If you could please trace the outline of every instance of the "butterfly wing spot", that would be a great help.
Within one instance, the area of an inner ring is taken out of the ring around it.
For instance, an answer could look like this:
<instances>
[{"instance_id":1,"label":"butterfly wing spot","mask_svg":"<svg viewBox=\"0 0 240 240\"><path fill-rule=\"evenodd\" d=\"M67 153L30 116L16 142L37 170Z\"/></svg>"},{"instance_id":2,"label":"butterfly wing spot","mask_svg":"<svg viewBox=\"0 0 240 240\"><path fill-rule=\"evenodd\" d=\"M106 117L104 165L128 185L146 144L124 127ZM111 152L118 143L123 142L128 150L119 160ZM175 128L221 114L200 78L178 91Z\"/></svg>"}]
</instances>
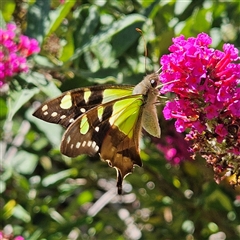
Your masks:
<instances>
[{"instance_id":1,"label":"butterfly wing spot","mask_svg":"<svg viewBox=\"0 0 240 240\"><path fill-rule=\"evenodd\" d=\"M94 148L94 149L97 153L99 150L99 146L97 144Z\"/></svg>"},{"instance_id":2,"label":"butterfly wing spot","mask_svg":"<svg viewBox=\"0 0 240 240\"><path fill-rule=\"evenodd\" d=\"M104 110L103 106L99 106L97 109L97 113L99 121L99 122L103 122L102 121Z\"/></svg>"},{"instance_id":3,"label":"butterfly wing spot","mask_svg":"<svg viewBox=\"0 0 240 240\"><path fill-rule=\"evenodd\" d=\"M61 98L60 107L63 109L68 109L72 107L72 100L71 93L69 92L64 96L63 96L62 100Z\"/></svg>"},{"instance_id":4,"label":"butterfly wing spot","mask_svg":"<svg viewBox=\"0 0 240 240\"><path fill-rule=\"evenodd\" d=\"M87 112L86 111L86 109L84 108L80 108L80 112L83 113Z\"/></svg>"},{"instance_id":5,"label":"butterfly wing spot","mask_svg":"<svg viewBox=\"0 0 240 240\"><path fill-rule=\"evenodd\" d=\"M92 146L92 141L88 141L87 144L88 147Z\"/></svg>"},{"instance_id":6,"label":"butterfly wing spot","mask_svg":"<svg viewBox=\"0 0 240 240\"><path fill-rule=\"evenodd\" d=\"M100 147L96 145L98 144L94 141L92 143L92 148L97 152L99 148Z\"/></svg>"},{"instance_id":7,"label":"butterfly wing spot","mask_svg":"<svg viewBox=\"0 0 240 240\"><path fill-rule=\"evenodd\" d=\"M67 138L67 144L69 144L71 140L70 134Z\"/></svg>"},{"instance_id":8,"label":"butterfly wing spot","mask_svg":"<svg viewBox=\"0 0 240 240\"><path fill-rule=\"evenodd\" d=\"M44 105L41 110L44 112L48 110L48 105Z\"/></svg>"},{"instance_id":9,"label":"butterfly wing spot","mask_svg":"<svg viewBox=\"0 0 240 240\"><path fill-rule=\"evenodd\" d=\"M89 123L87 117L87 115L85 115L81 118L80 127L80 133L84 135L89 131L89 126L90 128Z\"/></svg>"},{"instance_id":10,"label":"butterfly wing spot","mask_svg":"<svg viewBox=\"0 0 240 240\"><path fill-rule=\"evenodd\" d=\"M81 144L82 143L78 142L76 144L76 148L80 148Z\"/></svg>"},{"instance_id":11,"label":"butterfly wing spot","mask_svg":"<svg viewBox=\"0 0 240 240\"><path fill-rule=\"evenodd\" d=\"M85 141L83 141L82 146L83 147L85 147L87 142Z\"/></svg>"},{"instance_id":12,"label":"butterfly wing spot","mask_svg":"<svg viewBox=\"0 0 240 240\"><path fill-rule=\"evenodd\" d=\"M53 112L51 115L53 117L55 117L59 114L57 112Z\"/></svg>"},{"instance_id":13,"label":"butterfly wing spot","mask_svg":"<svg viewBox=\"0 0 240 240\"><path fill-rule=\"evenodd\" d=\"M48 116L48 111L46 111L42 114L46 116L47 114Z\"/></svg>"},{"instance_id":14,"label":"butterfly wing spot","mask_svg":"<svg viewBox=\"0 0 240 240\"><path fill-rule=\"evenodd\" d=\"M74 118L72 118L69 120L69 124L70 123L74 122Z\"/></svg>"},{"instance_id":15,"label":"butterfly wing spot","mask_svg":"<svg viewBox=\"0 0 240 240\"><path fill-rule=\"evenodd\" d=\"M90 95L91 97L91 92L92 91L88 90L84 92L84 97L85 103L87 103L89 99Z\"/></svg>"},{"instance_id":16,"label":"butterfly wing spot","mask_svg":"<svg viewBox=\"0 0 240 240\"><path fill-rule=\"evenodd\" d=\"M92 148L96 153L99 149L99 147L95 141L88 140L90 141L86 142L88 141L83 141L82 145L81 146L81 142L77 142L75 146L75 148L80 149L78 148L83 147ZM74 144L71 144L70 147L72 149ZM70 140L68 143L69 145Z\"/></svg>"},{"instance_id":17,"label":"butterfly wing spot","mask_svg":"<svg viewBox=\"0 0 240 240\"><path fill-rule=\"evenodd\" d=\"M66 115L61 115L60 118L61 120L66 118Z\"/></svg>"},{"instance_id":18,"label":"butterfly wing spot","mask_svg":"<svg viewBox=\"0 0 240 240\"><path fill-rule=\"evenodd\" d=\"M98 132L99 132L99 127L97 127L99 126L95 127L95 131Z\"/></svg>"}]
</instances>

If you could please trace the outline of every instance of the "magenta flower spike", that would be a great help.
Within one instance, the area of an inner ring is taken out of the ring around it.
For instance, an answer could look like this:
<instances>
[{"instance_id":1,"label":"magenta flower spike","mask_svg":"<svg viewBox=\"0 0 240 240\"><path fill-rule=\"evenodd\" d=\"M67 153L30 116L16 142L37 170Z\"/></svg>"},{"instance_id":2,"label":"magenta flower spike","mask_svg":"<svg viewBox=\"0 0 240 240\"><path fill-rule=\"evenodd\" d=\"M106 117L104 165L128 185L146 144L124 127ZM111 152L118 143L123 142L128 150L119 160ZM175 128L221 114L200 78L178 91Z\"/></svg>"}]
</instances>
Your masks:
<instances>
[{"instance_id":1,"label":"magenta flower spike","mask_svg":"<svg viewBox=\"0 0 240 240\"><path fill-rule=\"evenodd\" d=\"M3 86L7 78L19 73L23 72L27 72L29 69L27 62L27 57L35 53L38 53L40 50L38 42L34 39L30 39L29 37L22 35L19 36L17 33L17 28L15 24L7 24L7 29L0 29L0 88Z\"/></svg>"},{"instance_id":2,"label":"magenta flower spike","mask_svg":"<svg viewBox=\"0 0 240 240\"><path fill-rule=\"evenodd\" d=\"M176 119L175 125L177 132L189 131L185 139L193 142L191 149L193 157L198 153L205 158L208 164L212 166L215 173L215 179L218 182L227 176L234 176L235 180L231 183L234 185L240 185L240 86L240 68L238 52L237 48L230 44L223 44L223 51L213 49L209 47L212 41L210 37L205 33L201 33L195 38L192 37L187 39L183 36L173 39L173 45L169 47L171 53L162 57L160 61L162 66L162 71L160 74L160 80L164 86L160 89L162 94L171 93L175 94L174 99L168 101L164 107L163 114L166 119Z\"/></svg>"}]
</instances>

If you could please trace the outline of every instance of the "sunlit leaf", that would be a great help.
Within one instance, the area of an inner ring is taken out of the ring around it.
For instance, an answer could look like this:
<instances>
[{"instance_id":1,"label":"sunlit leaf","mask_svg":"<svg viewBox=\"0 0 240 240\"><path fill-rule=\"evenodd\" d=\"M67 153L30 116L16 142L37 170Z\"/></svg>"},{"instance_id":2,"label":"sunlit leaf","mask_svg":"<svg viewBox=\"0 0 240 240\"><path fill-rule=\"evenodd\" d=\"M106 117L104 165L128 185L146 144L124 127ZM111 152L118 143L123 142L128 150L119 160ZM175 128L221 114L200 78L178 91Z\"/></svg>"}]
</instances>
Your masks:
<instances>
[{"instance_id":1,"label":"sunlit leaf","mask_svg":"<svg viewBox=\"0 0 240 240\"><path fill-rule=\"evenodd\" d=\"M49 16L50 20L50 25L48 31L47 30L46 35L52 34L51 33L56 31L56 30L62 22L71 9L74 5L76 1L77 0L67 0L63 3L65 4L60 4L58 8L55 10L50 12Z\"/></svg>"},{"instance_id":2,"label":"sunlit leaf","mask_svg":"<svg viewBox=\"0 0 240 240\"><path fill-rule=\"evenodd\" d=\"M60 172L53 174L50 175L44 178L42 182L43 186L45 187L55 184L59 181L61 181L69 177L72 177L76 175L77 174L77 170L72 168L73 169L64 170Z\"/></svg>"},{"instance_id":3,"label":"sunlit leaf","mask_svg":"<svg viewBox=\"0 0 240 240\"><path fill-rule=\"evenodd\" d=\"M9 0L7 1L2 1L0 5L0 11L1 9L0 16L0 24L1 28L5 28L5 21L8 22L11 20L13 12L14 12L15 6L15 2L13 0Z\"/></svg>"},{"instance_id":4,"label":"sunlit leaf","mask_svg":"<svg viewBox=\"0 0 240 240\"><path fill-rule=\"evenodd\" d=\"M31 89L21 89L18 91L13 91L10 98L8 98L7 105L9 110L7 119L9 120L7 121L11 121L13 117L20 108L32 98L35 94L39 92L39 89L37 88L33 88Z\"/></svg>"},{"instance_id":5,"label":"sunlit leaf","mask_svg":"<svg viewBox=\"0 0 240 240\"><path fill-rule=\"evenodd\" d=\"M0 101L0 118L6 117L8 110L7 106L5 101L1 98Z\"/></svg>"},{"instance_id":6,"label":"sunlit leaf","mask_svg":"<svg viewBox=\"0 0 240 240\"><path fill-rule=\"evenodd\" d=\"M13 210L13 214L14 216L22 221L26 222L30 222L31 218L31 215L30 217L29 212L20 205L19 204L15 206Z\"/></svg>"},{"instance_id":7,"label":"sunlit leaf","mask_svg":"<svg viewBox=\"0 0 240 240\"><path fill-rule=\"evenodd\" d=\"M46 122L41 121L38 119L31 116L31 122L35 124L40 131L45 135L49 143L53 145L55 147L59 147L62 136L62 127L58 125L54 125ZM44 144L45 142L46 141L41 142ZM48 130L51 129L51 131Z\"/></svg>"},{"instance_id":8,"label":"sunlit leaf","mask_svg":"<svg viewBox=\"0 0 240 240\"><path fill-rule=\"evenodd\" d=\"M0 179L0 194L2 194L6 189L6 183Z\"/></svg>"},{"instance_id":9,"label":"sunlit leaf","mask_svg":"<svg viewBox=\"0 0 240 240\"><path fill-rule=\"evenodd\" d=\"M44 75L41 74L36 72L33 72L31 76L30 74L26 79L26 81L37 86L37 89L43 92L49 97L55 97L61 94L61 92L54 83L53 81L50 81L45 78Z\"/></svg>"},{"instance_id":10,"label":"sunlit leaf","mask_svg":"<svg viewBox=\"0 0 240 240\"><path fill-rule=\"evenodd\" d=\"M77 200L79 205L83 205L84 203L91 202L93 200L93 196L92 192L91 192L87 190L88 191L80 192L82 193L78 196Z\"/></svg>"},{"instance_id":11,"label":"sunlit leaf","mask_svg":"<svg viewBox=\"0 0 240 240\"><path fill-rule=\"evenodd\" d=\"M12 168L19 173L24 174L32 174L35 169L38 162L38 157L37 155L21 150L23 151L19 151L16 155L11 161L12 165Z\"/></svg>"}]
</instances>

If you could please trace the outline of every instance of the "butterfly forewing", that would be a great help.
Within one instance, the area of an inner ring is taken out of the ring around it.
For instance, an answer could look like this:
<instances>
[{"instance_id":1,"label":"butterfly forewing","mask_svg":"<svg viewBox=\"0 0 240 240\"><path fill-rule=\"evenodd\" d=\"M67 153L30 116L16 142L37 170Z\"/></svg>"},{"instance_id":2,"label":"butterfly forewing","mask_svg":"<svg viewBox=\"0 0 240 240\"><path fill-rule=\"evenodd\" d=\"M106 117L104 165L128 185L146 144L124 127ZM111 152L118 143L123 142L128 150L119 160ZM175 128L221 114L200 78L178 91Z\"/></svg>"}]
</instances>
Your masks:
<instances>
[{"instance_id":1,"label":"butterfly forewing","mask_svg":"<svg viewBox=\"0 0 240 240\"><path fill-rule=\"evenodd\" d=\"M60 96L54 99L48 101L43 104L35 111L33 115L47 122L59 124L66 128L76 119L84 113L90 109L100 104L108 102L122 97L127 96L132 94L133 86L129 86L123 85L123 87L107 85L103 86L94 86L87 88L81 88L69 91L64 93Z\"/></svg>"}]
</instances>

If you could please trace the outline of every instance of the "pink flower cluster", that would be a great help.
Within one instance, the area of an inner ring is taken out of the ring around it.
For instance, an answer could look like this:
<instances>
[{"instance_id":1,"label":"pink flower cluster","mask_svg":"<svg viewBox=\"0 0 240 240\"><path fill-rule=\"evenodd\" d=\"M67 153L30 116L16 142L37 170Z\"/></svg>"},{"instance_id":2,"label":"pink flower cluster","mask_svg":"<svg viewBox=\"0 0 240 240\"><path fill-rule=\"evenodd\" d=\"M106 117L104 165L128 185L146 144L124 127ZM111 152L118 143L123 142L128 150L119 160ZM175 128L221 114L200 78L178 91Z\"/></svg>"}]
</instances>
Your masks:
<instances>
[{"instance_id":1,"label":"pink flower cluster","mask_svg":"<svg viewBox=\"0 0 240 240\"><path fill-rule=\"evenodd\" d=\"M0 29L0 89L6 81L7 77L10 77L18 73L23 72L27 72L29 68L27 64L27 60L26 58L34 53L38 53L40 50L37 40L31 39L24 35L17 36L19 35L16 33L17 29L16 24L7 24L7 29Z\"/></svg>"},{"instance_id":2,"label":"pink flower cluster","mask_svg":"<svg viewBox=\"0 0 240 240\"><path fill-rule=\"evenodd\" d=\"M173 39L173 45L168 49L172 52L168 55L164 55L161 59L162 71L160 75L160 80L163 85L160 93L175 93L176 97L172 100L167 102L164 108L163 113L166 119L176 118L175 126L178 132L182 132L189 128L191 130L185 139L192 140L196 143L192 148L193 153L197 151L206 155L209 161L221 162L219 171L226 171L226 169L235 169L240 176L240 171L238 165L240 161L240 119L240 68L238 52L237 48L230 44L223 44L223 52L209 47L212 41L210 37L205 33L201 33L195 38L192 37L187 39L183 36ZM235 162L231 162L230 158L235 159ZM223 165L222 159L226 162ZM221 167L225 164L226 168ZM208 154L211 152L217 154Z\"/></svg>"},{"instance_id":3,"label":"pink flower cluster","mask_svg":"<svg viewBox=\"0 0 240 240\"><path fill-rule=\"evenodd\" d=\"M25 239L21 236L17 236L15 237L11 234L6 234L2 231L0 231L0 240L23 240Z\"/></svg>"},{"instance_id":4,"label":"pink flower cluster","mask_svg":"<svg viewBox=\"0 0 240 240\"><path fill-rule=\"evenodd\" d=\"M239 60L238 51L233 45L227 44L223 45L223 52L209 48L211 38L207 34L203 33L194 38L190 38L186 40L181 36L174 39L174 43L169 49L172 53L161 58L162 70L160 77L161 82L166 85L161 88L161 93L173 92L178 95L178 99L168 102L164 110L165 119L176 118L176 128L180 133L190 127L195 129L200 133L206 129L206 121L214 119L221 113L235 117L240 117L240 88L237 87L238 82L240 82L240 64L235 64L230 62ZM215 125L216 132L222 137L227 134L222 125ZM174 80L178 80L170 84L165 84ZM219 127L223 130L218 131Z\"/></svg>"}]
</instances>

